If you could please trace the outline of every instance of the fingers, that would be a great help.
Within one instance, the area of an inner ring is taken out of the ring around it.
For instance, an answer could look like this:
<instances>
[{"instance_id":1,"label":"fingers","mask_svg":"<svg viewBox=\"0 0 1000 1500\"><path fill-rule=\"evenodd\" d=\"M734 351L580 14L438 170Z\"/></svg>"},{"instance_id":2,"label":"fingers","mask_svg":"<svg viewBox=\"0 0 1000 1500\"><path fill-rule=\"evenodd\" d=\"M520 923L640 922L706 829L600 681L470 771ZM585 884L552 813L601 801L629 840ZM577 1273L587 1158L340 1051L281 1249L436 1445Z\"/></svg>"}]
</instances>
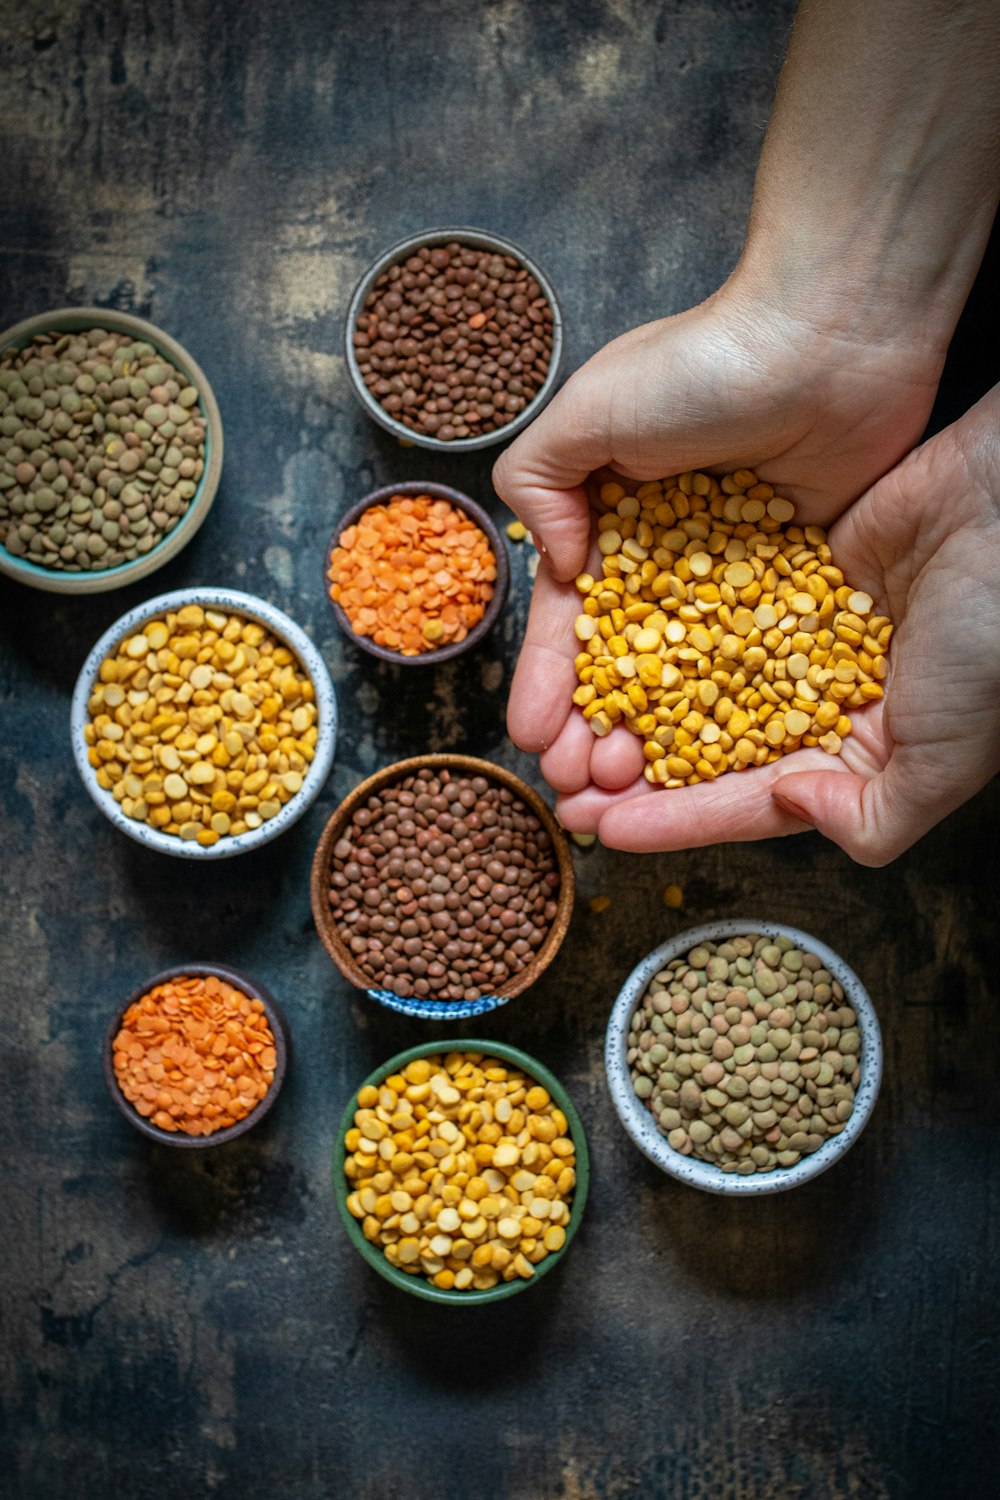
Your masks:
<instances>
[{"instance_id":1,"label":"fingers","mask_svg":"<svg viewBox=\"0 0 1000 1500\"><path fill-rule=\"evenodd\" d=\"M554 743L541 755L540 768L545 779L552 788L560 793L575 793L587 786L591 776L591 752L596 740L581 713L572 707Z\"/></svg>"},{"instance_id":2,"label":"fingers","mask_svg":"<svg viewBox=\"0 0 1000 1500\"><path fill-rule=\"evenodd\" d=\"M556 806L557 816L565 828L572 832L597 833L603 817L608 809L632 800L646 800L646 794L651 794L655 791L642 777L631 786L615 792L610 792L590 784L579 793L558 798Z\"/></svg>"},{"instance_id":3,"label":"fingers","mask_svg":"<svg viewBox=\"0 0 1000 1500\"><path fill-rule=\"evenodd\" d=\"M962 786L918 750L903 745L895 749L884 771L872 778L842 769L795 772L782 776L773 787L773 800L786 814L811 824L860 864L878 868L891 862L983 785L983 778L977 776L975 785Z\"/></svg>"},{"instance_id":4,"label":"fingers","mask_svg":"<svg viewBox=\"0 0 1000 1500\"><path fill-rule=\"evenodd\" d=\"M592 744L589 761L590 778L600 788L611 791L619 791L631 786L641 777L645 763L641 740L619 723L605 738L597 738L587 728Z\"/></svg>"},{"instance_id":5,"label":"fingers","mask_svg":"<svg viewBox=\"0 0 1000 1500\"><path fill-rule=\"evenodd\" d=\"M572 708L572 695L578 685L574 665L577 644L572 625L579 611L579 595L573 585L556 581L544 560L536 577L525 636L510 692L507 714L508 731L513 742L524 750L537 753L554 746Z\"/></svg>"},{"instance_id":6,"label":"fingers","mask_svg":"<svg viewBox=\"0 0 1000 1500\"><path fill-rule=\"evenodd\" d=\"M588 800L574 799L573 815L579 811L597 817L597 828L601 841L610 847L633 852L648 852L696 848L718 843L750 841L801 832L809 824L776 802L771 794L776 780L773 765L721 776L716 782L703 782L691 787L654 789L641 780L652 796L620 794L607 798L602 808L597 794L580 794Z\"/></svg>"},{"instance_id":7,"label":"fingers","mask_svg":"<svg viewBox=\"0 0 1000 1500\"><path fill-rule=\"evenodd\" d=\"M495 490L529 528L538 547L548 561L555 578L568 582L585 567L590 525L589 501L583 487L588 476L610 460L606 413L594 399L592 382L580 372L572 377L544 411L499 458L492 474Z\"/></svg>"}]
</instances>

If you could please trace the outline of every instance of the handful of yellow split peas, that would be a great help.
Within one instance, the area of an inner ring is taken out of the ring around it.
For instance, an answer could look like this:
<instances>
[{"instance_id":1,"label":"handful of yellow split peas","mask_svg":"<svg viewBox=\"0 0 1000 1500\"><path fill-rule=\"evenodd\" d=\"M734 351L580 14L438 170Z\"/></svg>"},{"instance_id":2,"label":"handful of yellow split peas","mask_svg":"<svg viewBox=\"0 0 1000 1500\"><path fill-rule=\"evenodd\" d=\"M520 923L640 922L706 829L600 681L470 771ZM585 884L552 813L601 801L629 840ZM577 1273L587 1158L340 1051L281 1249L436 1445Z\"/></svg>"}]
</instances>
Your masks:
<instances>
[{"instance_id":1,"label":"handful of yellow split peas","mask_svg":"<svg viewBox=\"0 0 1000 1500\"><path fill-rule=\"evenodd\" d=\"M574 630L582 646L575 663L579 685L573 697L596 735L605 736L618 721L643 739L647 781L673 788L768 763L805 745L836 754L852 728L848 712L882 697L892 622L875 612L871 596L848 585L832 557L823 528L794 525L794 505L744 468L722 479L696 471L641 485L633 496L615 481L601 485L597 543L602 556L602 577L582 573L575 583L584 599Z\"/></svg>"}]
</instances>

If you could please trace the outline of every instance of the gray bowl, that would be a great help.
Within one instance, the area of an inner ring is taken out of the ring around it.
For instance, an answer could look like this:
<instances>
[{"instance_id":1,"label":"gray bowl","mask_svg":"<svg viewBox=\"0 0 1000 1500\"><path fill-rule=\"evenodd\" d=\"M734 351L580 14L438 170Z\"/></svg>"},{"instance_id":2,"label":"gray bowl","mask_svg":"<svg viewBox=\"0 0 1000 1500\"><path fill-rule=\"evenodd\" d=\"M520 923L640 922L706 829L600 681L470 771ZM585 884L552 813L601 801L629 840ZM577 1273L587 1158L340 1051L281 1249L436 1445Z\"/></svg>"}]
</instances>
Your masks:
<instances>
[{"instance_id":1,"label":"gray bowl","mask_svg":"<svg viewBox=\"0 0 1000 1500\"><path fill-rule=\"evenodd\" d=\"M628 976L612 1009L606 1033L605 1062L607 1080L616 1112L631 1140L660 1170L690 1185L719 1195L762 1196L786 1191L820 1175L844 1155L856 1141L870 1117L878 1095L882 1072L882 1047L880 1030L874 1007L859 978L838 954L812 935L794 927L766 920L733 918L710 923L678 933L643 959ZM771 938L783 936L817 954L845 992L845 996L856 1013L861 1034L860 1077L854 1109L842 1132L792 1166L746 1176L724 1172L718 1165L675 1151L660 1131L650 1111L635 1093L627 1061L628 1035L631 1018L651 979L663 966L703 941L720 942L730 937L754 933Z\"/></svg>"},{"instance_id":2,"label":"gray bowl","mask_svg":"<svg viewBox=\"0 0 1000 1500\"><path fill-rule=\"evenodd\" d=\"M203 962L177 965L157 973L135 988L123 1004L117 1008L106 1029L102 1046L102 1070L105 1082L113 1101L130 1125L150 1140L174 1148L201 1150L224 1144L246 1133L262 1120L271 1110L283 1085L290 1059L291 1039L285 1012L269 991L239 971L225 965ZM194 1136L162 1129L140 1114L125 1096L118 1083L113 1062L113 1045L126 1011L152 989L172 978L215 976L262 1003L273 1033L277 1058L273 1081L266 1094L243 1119L208 1136Z\"/></svg>"},{"instance_id":3,"label":"gray bowl","mask_svg":"<svg viewBox=\"0 0 1000 1500\"><path fill-rule=\"evenodd\" d=\"M363 275L351 298L345 323L345 357L353 392L369 416L403 443L439 452L469 452L507 442L530 423L554 394L562 361L563 345L561 309L551 282L537 264L518 245L486 231L468 228L442 228L414 234L399 242L381 255ZM376 279L388 268L418 249L449 243L453 241L515 257L535 278L549 302L553 313L551 358L545 381L528 405L508 423L490 432L475 437L446 441L417 432L393 418L367 389L354 350L353 335L366 298Z\"/></svg>"},{"instance_id":4,"label":"gray bowl","mask_svg":"<svg viewBox=\"0 0 1000 1500\"><path fill-rule=\"evenodd\" d=\"M352 643L382 661L401 666L439 665L477 647L494 628L503 611L510 585L510 567L506 547L497 525L483 508L462 492L440 484L421 481L406 481L376 489L350 507L339 520L324 553L323 570L324 591L339 627ZM384 504L400 495L405 496L428 495L446 500L469 517L487 536L494 553L497 574L493 594L480 621L468 633L464 639L415 656L406 656L354 631L346 612L330 595L328 571L333 553L343 532L358 522L371 507Z\"/></svg>"},{"instance_id":5,"label":"gray bowl","mask_svg":"<svg viewBox=\"0 0 1000 1500\"><path fill-rule=\"evenodd\" d=\"M70 729L74 759L85 788L102 813L122 832L145 846L176 857L199 860L227 858L247 852L271 841L295 823L315 801L329 776L336 744L338 715L335 692L324 661L302 628L283 612L261 598L229 588L194 587L163 594L134 607L109 627L91 649L79 674L72 699ZM294 653L313 683L318 714L318 736L315 756L299 790L274 817L257 829L224 838L206 848L127 817L110 792L99 786L90 763L84 732L89 719L88 704L102 661L123 639L145 623L190 604L234 612L264 625Z\"/></svg>"}]
</instances>

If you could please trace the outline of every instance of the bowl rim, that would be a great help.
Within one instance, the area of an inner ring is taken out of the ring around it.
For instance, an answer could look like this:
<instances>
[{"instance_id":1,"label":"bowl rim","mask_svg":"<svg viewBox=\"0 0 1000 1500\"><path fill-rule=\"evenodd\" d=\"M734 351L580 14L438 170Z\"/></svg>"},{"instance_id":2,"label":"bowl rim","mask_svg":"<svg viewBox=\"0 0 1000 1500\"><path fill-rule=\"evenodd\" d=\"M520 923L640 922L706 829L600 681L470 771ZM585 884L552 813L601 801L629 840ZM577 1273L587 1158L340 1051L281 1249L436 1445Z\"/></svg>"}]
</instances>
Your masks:
<instances>
[{"instance_id":1,"label":"bowl rim","mask_svg":"<svg viewBox=\"0 0 1000 1500\"><path fill-rule=\"evenodd\" d=\"M463 492L446 485L429 481L412 480L380 487L352 504L339 520L325 549L323 561L323 583L325 596L340 629L351 642L379 659L398 666L428 666L451 660L478 645L494 628L503 610L510 584L510 567L506 549L496 523L481 505ZM488 537L495 557L497 575L492 596L482 618L463 639L413 657L408 657L355 632L343 608L330 597L328 571L332 554L344 530L356 523L367 510L398 495L413 496L423 494L445 499L469 516Z\"/></svg>"},{"instance_id":2,"label":"bowl rim","mask_svg":"<svg viewBox=\"0 0 1000 1500\"><path fill-rule=\"evenodd\" d=\"M174 965L157 973L133 989L127 999L117 1007L105 1029L101 1052L102 1073L109 1093L122 1114L134 1128L149 1139L172 1148L202 1149L225 1144L244 1134L265 1118L272 1108L284 1082L290 1061L291 1035L284 1010L267 988L231 966L207 961ZM243 1119L208 1136L188 1136L181 1132L174 1134L153 1125L136 1111L118 1084L113 1065L113 1043L126 1010L157 985L177 977L218 977L245 994L262 1002L274 1035L277 1058L273 1080L264 1097Z\"/></svg>"},{"instance_id":3,"label":"bowl rim","mask_svg":"<svg viewBox=\"0 0 1000 1500\"><path fill-rule=\"evenodd\" d=\"M332 1172L334 1194L340 1218L354 1247L377 1273L400 1289L425 1300L443 1304L473 1306L500 1300L537 1285L540 1278L562 1261L579 1228L589 1192L590 1158L585 1131L579 1114L565 1086L547 1067L527 1052L508 1044L479 1038L451 1039L423 1042L396 1054L370 1073L355 1089L344 1108L333 1149ZM576 1152L576 1182L565 1244L540 1262L531 1278L499 1283L490 1290L477 1291L443 1290L421 1276L409 1276L391 1265L380 1252L366 1241L357 1220L350 1214L346 1200L351 1190L341 1168L346 1155L345 1136L351 1127L360 1089L377 1083L417 1058L454 1051L479 1053L513 1063L548 1090L549 1094L565 1115Z\"/></svg>"},{"instance_id":4,"label":"bowl rim","mask_svg":"<svg viewBox=\"0 0 1000 1500\"><path fill-rule=\"evenodd\" d=\"M0 352L26 346L37 333L51 331L75 332L84 327L106 326L111 331L130 333L152 344L191 380L199 392L199 408L206 420L204 471L187 510L175 528L147 553L111 568L74 573L48 569L15 556L0 542L0 572L40 591L74 595L105 593L139 581L166 564L182 550L200 529L215 499L220 482L224 448L222 420L215 394L202 368L182 344L158 326L141 317L113 309L71 305L28 317L0 332Z\"/></svg>"},{"instance_id":5,"label":"bowl rim","mask_svg":"<svg viewBox=\"0 0 1000 1500\"><path fill-rule=\"evenodd\" d=\"M516 243L490 231L468 226L429 229L406 236L377 257L362 275L351 297L345 321L344 347L351 388L362 407L372 419L406 445L413 445L437 452L473 452L508 441L529 425L553 396L559 377L564 353L563 318L560 302L550 280L535 260ZM353 336L365 297L380 274L417 248L445 244L452 241L516 257L538 282L552 309L552 349L546 379L527 406L508 423L490 432L475 437L446 441L416 432L393 418L365 386L353 345Z\"/></svg>"},{"instance_id":6,"label":"bowl rim","mask_svg":"<svg viewBox=\"0 0 1000 1500\"><path fill-rule=\"evenodd\" d=\"M639 961L624 981L610 1013L605 1036L605 1070L611 1098L619 1120L632 1141L661 1171L690 1186L723 1196L765 1196L783 1192L823 1174L852 1146L866 1125L878 1097L883 1065L881 1033L874 1005L857 974L836 951L804 929L763 918L733 917L706 923L676 933ZM661 1135L648 1110L635 1095L626 1058L628 1022L651 979L669 961L704 941L719 942L729 937L754 933L767 937L784 936L816 953L843 988L857 1016L862 1039L860 1055L862 1074L852 1114L841 1133L791 1167L749 1176L723 1172L719 1166L675 1151Z\"/></svg>"},{"instance_id":7,"label":"bowl rim","mask_svg":"<svg viewBox=\"0 0 1000 1500\"><path fill-rule=\"evenodd\" d=\"M194 859L224 859L248 852L269 842L297 822L320 793L329 775L337 742L338 710L335 691L324 661L304 630L279 608L256 596L234 589L196 586L163 593L132 607L103 632L89 652L79 672L71 700L70 733L75 764L89 796L114 826L142 845L174 857ZM219 840L218 844L203 847L126 818L111 794L97 785L88 758L84 730L89 717L87 707L101 662L111 649L141 624L189 604L225 608L264 625L293 650L312 681L319 713L319 731L315 757L305 776L301 790L274 817L258 829Z\"/></svg>"},{"instance_id":8,"label":"bowl rim","mask_svg":"<svg viewBox=\"0 0 1000 1500\"><path fill-rule=\"evenodd\" d=\"M555 815L537 792L511 770L482 759L451 751L413 756L386 766L356 785L331 814L318 841L310 872L310 900L314 924L328 956L349 982L382 1005L401 1014L423 1020L447 1022L479 1016L498 1008L530 988L556 957L567 932L575 900L575 872L570 849ZM375 987L354 960L329 917L324 881L332 849L348 816L374 792L421 769L447 769L474 776L481 775L505 786L521 798L543 823L553 842L560 878L557 914L543 943L529 964L505 987L505 994L480 997L477 1001L441 1001L398 996L395 992Z\"/></svg>"}]
</instances>

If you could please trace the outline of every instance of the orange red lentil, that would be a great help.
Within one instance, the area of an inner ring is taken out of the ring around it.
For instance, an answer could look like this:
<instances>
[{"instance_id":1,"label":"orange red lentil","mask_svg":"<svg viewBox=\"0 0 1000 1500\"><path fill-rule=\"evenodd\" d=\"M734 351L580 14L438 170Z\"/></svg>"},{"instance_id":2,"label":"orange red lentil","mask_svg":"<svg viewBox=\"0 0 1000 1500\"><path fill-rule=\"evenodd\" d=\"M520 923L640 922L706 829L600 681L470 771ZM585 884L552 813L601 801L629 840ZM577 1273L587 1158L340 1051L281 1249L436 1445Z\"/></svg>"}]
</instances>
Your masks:
<instances>
[{"instance_id":1,"label":"orange red lentil","mask_svg":"<svg viewBox=\"0 0 1000 1500\"><path fill-rule=\"evenodd\" d=\"M159 984L127 1008L113 1043L113 1069L121 1091L141 1116L165 1131L203 1137L239 1123L262 1101L273 1081L277 1058L275 1040L262 1001L248 996L215 975L174 978Z\"/></svg>"},{"instance_id":2,"label":"orange red lentil","mask_svg":"<svg viewBox=\"0 0 1000 1500\"><path fill-rule=\"evenodd\" d=\"M404 656L414 656L462 640L482 618L493 595L497 573L495 556L485 533L468 515L448 500L428 495L394 495L386 503L370 506L356 523L344 529L331 555L328 571L330 598L342 608L354 632Z\"/></svg>"},{"instance_id":3,"label":"orange red lentil","mask_svg":"<svg viewBox=\"0 0 1000 1500\"><path fill-rule=\"evenodd\" d=\"M532 1278L536 1266L565 1245L576 1178L576 1153L566 1117L543 1087L513 1065L477 1052L454 1052L415 1059L380 1084L359 1090L353 1127L347 1132L344 1172L349 1181L348 1210L360 1222L364 1235L398 1270L427 1277L439 1290L489 1290L500 1282Z\"/></svg>"}]
</instances>

